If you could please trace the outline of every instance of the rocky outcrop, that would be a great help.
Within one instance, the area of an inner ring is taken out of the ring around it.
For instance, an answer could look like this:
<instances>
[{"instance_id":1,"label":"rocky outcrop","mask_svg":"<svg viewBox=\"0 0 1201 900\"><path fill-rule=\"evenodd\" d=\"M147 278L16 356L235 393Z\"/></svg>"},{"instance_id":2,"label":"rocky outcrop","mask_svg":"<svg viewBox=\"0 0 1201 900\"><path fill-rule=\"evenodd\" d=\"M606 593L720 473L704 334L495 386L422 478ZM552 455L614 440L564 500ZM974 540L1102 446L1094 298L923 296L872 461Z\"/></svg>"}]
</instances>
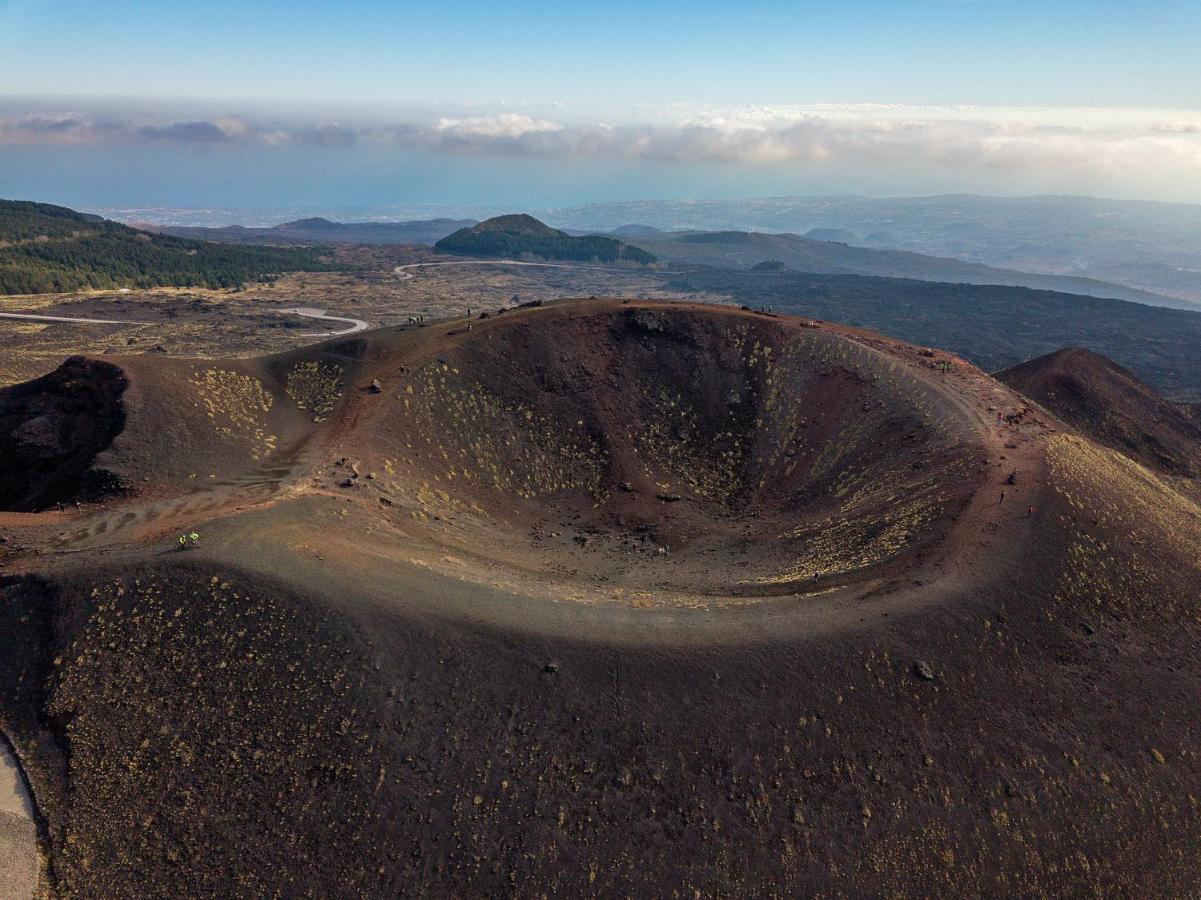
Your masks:
<instances>
[{"instance_id":1,"label":"rocky outcrop","mask_svg":"<svg viewBox=\"0 0 1201 900\"><path fill-rule=\"evenodd\" d=\"M125 425L125 413L122 396L128 384L124 371L110 363L72 356L55 371L33 381L0 391L0 509L22 511L41 509L59 502L73 502L117 489L116 477L93 466L96 456L109 446Z\"/></svg>"}]
</instances>

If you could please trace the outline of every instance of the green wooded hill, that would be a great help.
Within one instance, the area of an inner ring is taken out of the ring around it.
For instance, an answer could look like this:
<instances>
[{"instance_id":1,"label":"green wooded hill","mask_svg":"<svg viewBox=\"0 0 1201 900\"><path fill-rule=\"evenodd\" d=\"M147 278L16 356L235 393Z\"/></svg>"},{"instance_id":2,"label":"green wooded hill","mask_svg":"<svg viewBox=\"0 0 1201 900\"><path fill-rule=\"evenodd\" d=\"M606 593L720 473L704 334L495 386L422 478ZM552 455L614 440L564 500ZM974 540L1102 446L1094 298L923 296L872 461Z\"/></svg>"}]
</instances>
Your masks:
<instances>
[{"instance_id":1,"label":"green wooded hill","mask_svg":"<svg viewBox=\"0 0 1201 900\"><path fill-rule=\"evenodd\" d=\"M312 248L239 246L198 241L145 232L98 217L43 203L0 200L0 294L44 293L126 287L196 286L227 288L264 280L287 271L318 271L338 268Z\"/></svg>"},{"instance_id":2,"label":"green wooded hill","mask_svg":"<svg viewBox=\"0 0 1201 900\"><path fill-rule=\"evenodd\" d=\"M463 228L438 241L435 245L437 251L476 256L503 258L533 257L537 259L611 263L625 262L646 265L656 262L656 257L648 252L615 239L601 236L573 236L552 228L529 215L507 215L489 219L470 228Z\"/></svg>"}]
</instances>

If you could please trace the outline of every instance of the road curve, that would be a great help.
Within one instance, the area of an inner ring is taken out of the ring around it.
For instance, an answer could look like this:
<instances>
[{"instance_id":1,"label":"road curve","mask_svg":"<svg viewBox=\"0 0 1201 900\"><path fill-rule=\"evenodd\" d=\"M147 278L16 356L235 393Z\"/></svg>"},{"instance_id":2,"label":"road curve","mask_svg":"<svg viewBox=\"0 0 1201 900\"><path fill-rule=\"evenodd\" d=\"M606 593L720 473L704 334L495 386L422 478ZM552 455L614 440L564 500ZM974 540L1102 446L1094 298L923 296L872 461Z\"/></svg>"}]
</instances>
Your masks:
<instances>
[{"instance_id":1,"label":"road curve","mask_svg":"<svg viewBox=\"0 0 1201 900\"><path fill-rule=\"evenodd\" d=\"M276 311L282 314L290 314L333 322L348 322L351 327L342 330L317 333L305 333L298 336L302 337L330 337L350 334L369 329L371 327L369 323L363 320L347 317L327 315L324 309L305 307L295 307Z\"/></svg>"}]
</instances>

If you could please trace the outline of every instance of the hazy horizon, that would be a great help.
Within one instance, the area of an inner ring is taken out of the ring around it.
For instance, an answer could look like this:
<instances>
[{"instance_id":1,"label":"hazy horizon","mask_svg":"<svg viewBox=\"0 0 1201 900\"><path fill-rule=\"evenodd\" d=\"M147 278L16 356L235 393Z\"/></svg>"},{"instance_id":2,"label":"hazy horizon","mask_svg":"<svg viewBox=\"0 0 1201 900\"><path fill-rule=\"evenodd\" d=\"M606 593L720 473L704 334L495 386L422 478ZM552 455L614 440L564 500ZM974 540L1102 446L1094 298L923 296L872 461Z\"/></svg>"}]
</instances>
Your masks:
<instances>
[{"instance_id":1,"label":"hazy horizon","mask_svg":"<svg viewBox=\"0 0 1201 900\"><path fill-rule=\"evenodd\" d=\"M240 109L145 106L117 108L106 103L8 99L0 103L0 196L21 195L74 206L234 207L439 205L546 208L628 200L836 195L917 196L957 193L1011 196L1062 194L1201 203L1201 113L1175 111L918 108L875 105L716 109L712 108L632 110L618 123L583 121L526 108L506 111L465 109L354 118Z\"/></svg>"}]
</instances>

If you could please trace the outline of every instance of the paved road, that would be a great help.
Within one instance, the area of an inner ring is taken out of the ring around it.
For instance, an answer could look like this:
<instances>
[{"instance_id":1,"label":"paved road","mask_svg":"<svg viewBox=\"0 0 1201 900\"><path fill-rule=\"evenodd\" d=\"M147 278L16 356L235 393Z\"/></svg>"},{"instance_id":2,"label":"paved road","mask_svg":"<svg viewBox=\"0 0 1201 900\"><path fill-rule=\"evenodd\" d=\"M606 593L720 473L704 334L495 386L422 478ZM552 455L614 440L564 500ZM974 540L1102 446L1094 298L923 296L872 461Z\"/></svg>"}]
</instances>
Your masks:
<instances>
[{"instance_id":1,"label":"paved road","mask_svg":"<svg viewBox=\"0 0 1201 900\"><path fill-rule=\"evenodd\" d=\"M350 334L369 329L371 325L366 321L353 318L328 315L324 309L305 307L297 307L277 311L282 314L292 314L310 318L331 321L351 323L351 327L337 331L333 331L318 333L306 333L298 336L305 337L329 337Z\"/></svg>"},{"instance_id":2,"label":"paved road","mask_svg":"<svg viewBox=\"0 0 1201 900\"><path fill-rule=\"evenodd\" d=\"M293 314L305 317L324 320L350 323L351 327L338 331L301 334L300 337L327 337L348 334L369 329L371 325L365 321L353 318L327 315L324 309L301 307L297 307L278 311L283 314ZM37 321L108 325L150 325L154 323L142 321L100 319L27 313L12 313L0 312L0 318Z\"/></svg>"},{"instance_id":3,"label":"paved road","mask_svg":"<svg viewBox=\"0 0 1201 900\"><path fill-rule=\"evenodd\" d=\"M0 318L16 319L38 321L114 325L149 325L153 323L141 321L111 320L25 313L6 313L0 312Z\"/></svg>"},{"instance_id":4,"label":"paved road","mask_svg":"<svg viewBox=\"0 0 1201 900\"><path fill-rule=\"evenodd\" d=\"M394 272L404 281L414 277L410 270L425 267L435 267L465 265L499 265L533 267L543 267L582 270L601 271L610 273L632 271L636 270L616 269L612 267L534 262L504 259L486 260L476 260L465 259L459 260L415 263L398 266L394 268Z\"/></svg>"}]
</instances>

